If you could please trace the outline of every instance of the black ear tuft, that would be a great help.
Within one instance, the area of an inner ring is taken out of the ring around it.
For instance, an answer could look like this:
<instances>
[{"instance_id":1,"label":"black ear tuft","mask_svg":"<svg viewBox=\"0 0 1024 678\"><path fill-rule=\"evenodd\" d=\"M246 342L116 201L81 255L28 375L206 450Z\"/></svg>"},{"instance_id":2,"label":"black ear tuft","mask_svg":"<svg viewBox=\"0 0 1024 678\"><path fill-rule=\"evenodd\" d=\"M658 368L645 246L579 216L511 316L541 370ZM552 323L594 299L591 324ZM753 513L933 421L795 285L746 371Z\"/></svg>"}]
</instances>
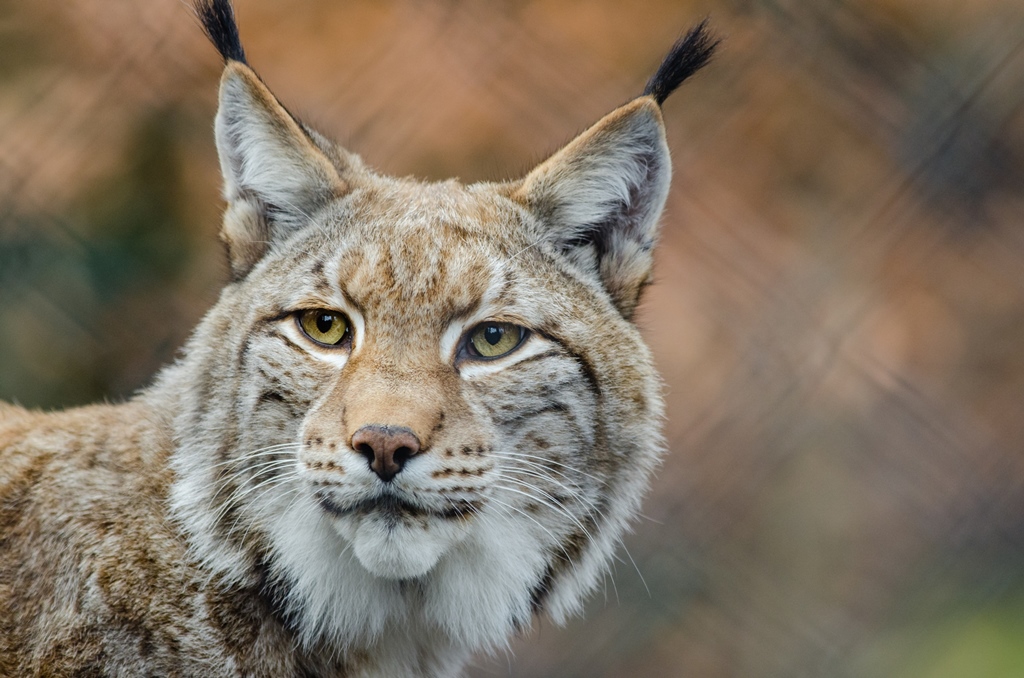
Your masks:
<instances>
[{"instance_id":1,"label":"black ear tuft","mask_svg":"<svg viewBox=\"0 0 1024 678\"><path fill-rule=\"evenodd\" d=\"M206 34L217 49L225 61L237 61L247 65L244 49L241 44L232 6L230 0L196 0L194 10L202 25Z\"/></svg>"},{"instance_id":2,"label":"black ear tuft","mask_svg":"<svg viewBox=\"0 0 1024 678\"><path fill-rule=\"evenodd\" d=\"M707 64L720 41L707 31L708 20L706 18L675 43L657 71L647 84L642 95L652 95L659 105L685 80Z\"/></svg>"}]
</instances>

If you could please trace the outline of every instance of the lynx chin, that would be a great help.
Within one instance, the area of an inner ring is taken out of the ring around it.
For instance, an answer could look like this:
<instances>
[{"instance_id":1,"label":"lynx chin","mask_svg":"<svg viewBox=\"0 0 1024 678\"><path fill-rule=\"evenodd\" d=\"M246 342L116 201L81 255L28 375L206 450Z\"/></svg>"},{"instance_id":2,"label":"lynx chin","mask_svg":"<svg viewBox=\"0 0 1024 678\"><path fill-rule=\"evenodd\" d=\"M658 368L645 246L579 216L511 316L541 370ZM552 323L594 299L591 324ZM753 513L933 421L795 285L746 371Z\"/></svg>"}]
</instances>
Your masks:
<instances>
[{"instance_id":1,"label":"lynx chin","mask_svg":"<svg viewBox=\"0 0 1024 678\"><path fill-rule=\"evenodd\" d=\"M0 676L327 676L395 678L457 676L472 653L498 649L540 616L562 623L600 581L662 453L660 383L632 316L651 274L652 252L672 173L660 106L680 83L708 62L716 44L702 23L677 42L640 96L617 108L519 180L500 183L429 183L383 176L290 114L247 63L229 0L198 0L196 14L225 61L215 125L226 206L221 233L232 276L175 361L131 401L43 414L0 403Z\"/></svg>"}]
</instances>

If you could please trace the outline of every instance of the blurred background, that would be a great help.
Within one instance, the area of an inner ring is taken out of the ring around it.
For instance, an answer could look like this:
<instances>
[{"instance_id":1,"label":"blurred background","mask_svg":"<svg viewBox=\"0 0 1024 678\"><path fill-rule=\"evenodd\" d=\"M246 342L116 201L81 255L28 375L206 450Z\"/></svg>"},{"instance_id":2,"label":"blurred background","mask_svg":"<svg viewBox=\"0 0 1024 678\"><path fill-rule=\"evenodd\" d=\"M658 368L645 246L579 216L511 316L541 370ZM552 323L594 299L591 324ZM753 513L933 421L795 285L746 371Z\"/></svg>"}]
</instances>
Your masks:
<instances>
[{"instance_id":1,"label":"blurred background","mask_svg":"<svg viewBox=\"0 0 1024 678\"><path fill-rule=\"evenodd\" d=\"M476 659L468 676L769 678L815 677L1008 678L1024 676L1024 6L1017 0L680 0L618 1L237 0L239 20L251 62L288 107L389 174L470 180L516 177L606 112L637 94L677 35L707 14L725 40L715 62L669 100L664 109L676 167L655 274L639 319L665 379L670 447L639 522L586 615L562 630L544 622L504 653ZM170 359L227 277L217 235L221 206L212 125L220 62L180 0L0 0L0 398L46 409L127 397Z\"/></svg>"}]
</instances>

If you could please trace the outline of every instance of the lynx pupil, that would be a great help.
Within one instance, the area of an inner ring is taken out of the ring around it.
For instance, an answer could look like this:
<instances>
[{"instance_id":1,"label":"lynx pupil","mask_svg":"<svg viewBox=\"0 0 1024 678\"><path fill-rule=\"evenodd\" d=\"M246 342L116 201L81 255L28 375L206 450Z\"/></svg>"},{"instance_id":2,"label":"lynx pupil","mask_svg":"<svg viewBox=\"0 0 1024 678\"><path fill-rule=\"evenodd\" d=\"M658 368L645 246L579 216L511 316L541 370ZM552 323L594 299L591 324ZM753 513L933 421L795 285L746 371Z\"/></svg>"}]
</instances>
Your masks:
<instances>
[{"instance_id":1,"label":"lynx pupil","mask_svg":"<svg viewBox=\"0 0 1024 678\"><path fill-rule=\"evenodd\" d=\"M334 315L329 313L319 313L316 319L316 328L323 334L328 334L332 327L335 321Z\"/></svg>"},{"instance_id":2,"label":"lynx pupil","mask_svg":"<svg viewBox=\"0 0 1024 678\"><path fill-rule=\"evenodd\" d=\"M495 346L500 342L505 333L504 328L494 325L490 325L485 328L484 333L484 338L490 345Z\"/></svg>"}]
</instances>

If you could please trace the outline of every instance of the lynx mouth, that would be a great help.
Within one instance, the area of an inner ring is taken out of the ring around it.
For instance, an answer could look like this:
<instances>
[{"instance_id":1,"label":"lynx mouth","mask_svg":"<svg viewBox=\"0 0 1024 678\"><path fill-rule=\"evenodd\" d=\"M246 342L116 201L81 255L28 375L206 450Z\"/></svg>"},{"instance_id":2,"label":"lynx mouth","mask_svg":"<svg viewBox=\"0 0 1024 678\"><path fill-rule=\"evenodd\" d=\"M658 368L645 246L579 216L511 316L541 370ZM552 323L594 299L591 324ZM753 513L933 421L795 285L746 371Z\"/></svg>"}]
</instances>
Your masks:
<instances>
[{"instance_id":1,"label":"lynx mouth","mask_svg":"<svg viewBox=\"0 0 1024 678\"><path fill-rule=\"evenodd\" d=\"M372 575L386 579L405 580L423 576L430 572L451 548L469 534L474 527L468 519L481 508L472 502L446 500L451 507L444 510L427 507L396 494L388 493L344 504L322 490L315 497L327 515L334 519L330 521L335 531L351 545L354 554L362 566Z\"/></svg>"},{"instance_id":2,"label":"lynx mouth","mask_svg":"<svg viewBox=\"0 0 1024 678\"><path fill-rule=\"evenodd\" d=\"M443 509L428 508L410 502L391 493L361 500L344 506L339 504L324 492L318 492L316 496L318 502L325 511L337 517L362 516L374 515L396 523L401 521L433 517L448 520L466 520L481 509L481 502L466 500L450 501L450 506Z\"/></svg>"}]
</instances>

